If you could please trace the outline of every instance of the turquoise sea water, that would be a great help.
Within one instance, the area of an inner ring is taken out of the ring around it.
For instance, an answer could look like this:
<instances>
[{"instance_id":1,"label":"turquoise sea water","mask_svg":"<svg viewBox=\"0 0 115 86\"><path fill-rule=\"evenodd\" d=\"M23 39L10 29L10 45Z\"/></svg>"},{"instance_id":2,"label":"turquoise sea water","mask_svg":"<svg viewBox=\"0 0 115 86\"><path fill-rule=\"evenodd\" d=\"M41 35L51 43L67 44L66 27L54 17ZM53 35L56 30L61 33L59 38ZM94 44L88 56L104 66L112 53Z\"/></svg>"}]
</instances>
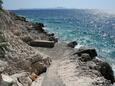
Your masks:
<instances>
[{"instance_id":1,"label":"turquoise sea water","mask_svg":"<svg viewBox=\"0 0 115 86\"><path fill-rule=\"evenodd\" d=\"M87 10L73 9L69 10L61 9L42 9L38 10L15 10L14 12L18 14L19 15L25 16L31 21L36 21L44 23L46 27L45 28L48 32L52 32L56 34L60 41L70 42L68 41L77 41L80 45L84 45L89 47L93 47L96 48L99 56L97 57L103 58L108 61L114 65L115 61L115 15L112 15L100 12L96 10Z\"/></svg>"}]
</instances>

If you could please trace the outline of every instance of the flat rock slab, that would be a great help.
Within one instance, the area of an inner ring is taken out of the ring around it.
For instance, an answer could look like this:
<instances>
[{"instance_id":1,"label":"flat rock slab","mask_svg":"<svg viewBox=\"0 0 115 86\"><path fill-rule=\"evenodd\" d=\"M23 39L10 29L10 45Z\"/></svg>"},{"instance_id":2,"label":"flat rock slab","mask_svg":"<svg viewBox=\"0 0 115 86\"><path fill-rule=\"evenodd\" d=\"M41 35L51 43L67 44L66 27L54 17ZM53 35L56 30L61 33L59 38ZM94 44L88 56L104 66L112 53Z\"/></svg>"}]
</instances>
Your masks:
<instances>
[{"instance_id":1,"label":"flat rock slab","mask_svg":"<svg viewBox=\"0 0 115 86\"><path fill-rule=\"evenodd\" d=\"M43 81L42 86L65 86L62 81L58 75L58 70L57 72L58 68L59 61L55 61L53 62L52 63L52 64L49 68L47 72L46 76Z\"/></svg>"},{"instance_id":2,"label":"flat rock slab","mask_svg":"<svg viewBox=\"0 0 115 86\"><path fill-rule=\"evenodd\" d=\"M34 40L30 42L31 47L32 46L39 47L46 47L50 48L54 47L54 43L55 45L54 41L50 41L42 40Z\"/></svg>"}]
</instances>

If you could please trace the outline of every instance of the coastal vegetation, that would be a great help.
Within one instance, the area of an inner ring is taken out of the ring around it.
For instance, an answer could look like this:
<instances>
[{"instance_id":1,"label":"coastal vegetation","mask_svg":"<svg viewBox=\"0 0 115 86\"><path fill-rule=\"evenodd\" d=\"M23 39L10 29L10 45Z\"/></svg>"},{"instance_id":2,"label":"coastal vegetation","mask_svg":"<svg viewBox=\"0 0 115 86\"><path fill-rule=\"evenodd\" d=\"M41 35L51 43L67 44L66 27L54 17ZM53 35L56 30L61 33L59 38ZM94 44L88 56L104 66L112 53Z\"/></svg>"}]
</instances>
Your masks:
<instances>
[{"instance_id":1,"label":"coastal vegetation","mask_svg":"<svg viewBox=\"0 0 115 86\"><path fill-rule=\"evenodd\" d=\"M0 0L0 11L2 8L3 1L1 0Z\"/></svg>"}]
</instances>

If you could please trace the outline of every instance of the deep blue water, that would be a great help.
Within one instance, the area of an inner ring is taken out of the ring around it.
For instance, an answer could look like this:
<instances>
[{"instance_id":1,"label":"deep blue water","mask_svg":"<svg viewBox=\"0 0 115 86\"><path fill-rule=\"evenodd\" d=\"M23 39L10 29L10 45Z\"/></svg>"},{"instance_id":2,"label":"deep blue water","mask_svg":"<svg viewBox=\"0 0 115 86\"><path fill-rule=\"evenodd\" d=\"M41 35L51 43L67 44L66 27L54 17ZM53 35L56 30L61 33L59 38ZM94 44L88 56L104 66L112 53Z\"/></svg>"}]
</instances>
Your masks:
<instances>
[{"instance_id":1,"label":"deep blue water","mask_svg":"<svg viewBox=\"0 0 115 86\"><path fill-rule=\"evenodd\" d=\"M79 44L96 48L100 58L104 57L103 58L114 63L115 59L115 16L113 15L108 14L100 12L96 10L85 10L75 9L71 10L57 9L58 10L51 9L41 10L43 9L39 10L17 10L13 11L15 12L19 15L25 16L29 19L27 20L41 22L45 24L47 26L46 29L48 32L52 32L56 34L60 41L67 41L65 42L73 41L77 41Z\"/></svg>"}]
</instances>

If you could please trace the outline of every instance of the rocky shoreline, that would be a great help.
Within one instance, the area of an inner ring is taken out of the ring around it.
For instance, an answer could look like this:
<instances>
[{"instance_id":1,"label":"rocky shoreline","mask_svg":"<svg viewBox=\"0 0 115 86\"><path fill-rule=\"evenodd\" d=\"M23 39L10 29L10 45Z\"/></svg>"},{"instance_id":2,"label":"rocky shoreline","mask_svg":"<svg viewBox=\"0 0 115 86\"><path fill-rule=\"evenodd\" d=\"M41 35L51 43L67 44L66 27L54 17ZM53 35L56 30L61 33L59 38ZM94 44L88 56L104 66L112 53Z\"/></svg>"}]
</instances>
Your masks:
<instances>
[{"instance_id":1,"label":"rocky shoreline","mask_svg":"<svg viewBox=\"0 0 115 86\"><path fill-rule=\"evenodd\" d=\"M21 17L11 12L7 11L0 11L0 30L1 28L0 35L4 38L1 38L6 40L4 41L0 41L0 48L1 50L0 53L4 54L0 56L0 86L52 86L102 86L112 86L112 85L115 81L113 71L110 65L106 62L101 61L97 59L96 60L97 53L95 49L82 47L78 49L73 48L78 44L75 41L68 44L66 43L58 43L58 40L53 33L49 34L43 29L44 25L40 23L35 22L35 23L27 21L25 17ZM44 74L43 78L41 77L42 80L39 80L41 75Z\"/></svg>"}]
</instances>

